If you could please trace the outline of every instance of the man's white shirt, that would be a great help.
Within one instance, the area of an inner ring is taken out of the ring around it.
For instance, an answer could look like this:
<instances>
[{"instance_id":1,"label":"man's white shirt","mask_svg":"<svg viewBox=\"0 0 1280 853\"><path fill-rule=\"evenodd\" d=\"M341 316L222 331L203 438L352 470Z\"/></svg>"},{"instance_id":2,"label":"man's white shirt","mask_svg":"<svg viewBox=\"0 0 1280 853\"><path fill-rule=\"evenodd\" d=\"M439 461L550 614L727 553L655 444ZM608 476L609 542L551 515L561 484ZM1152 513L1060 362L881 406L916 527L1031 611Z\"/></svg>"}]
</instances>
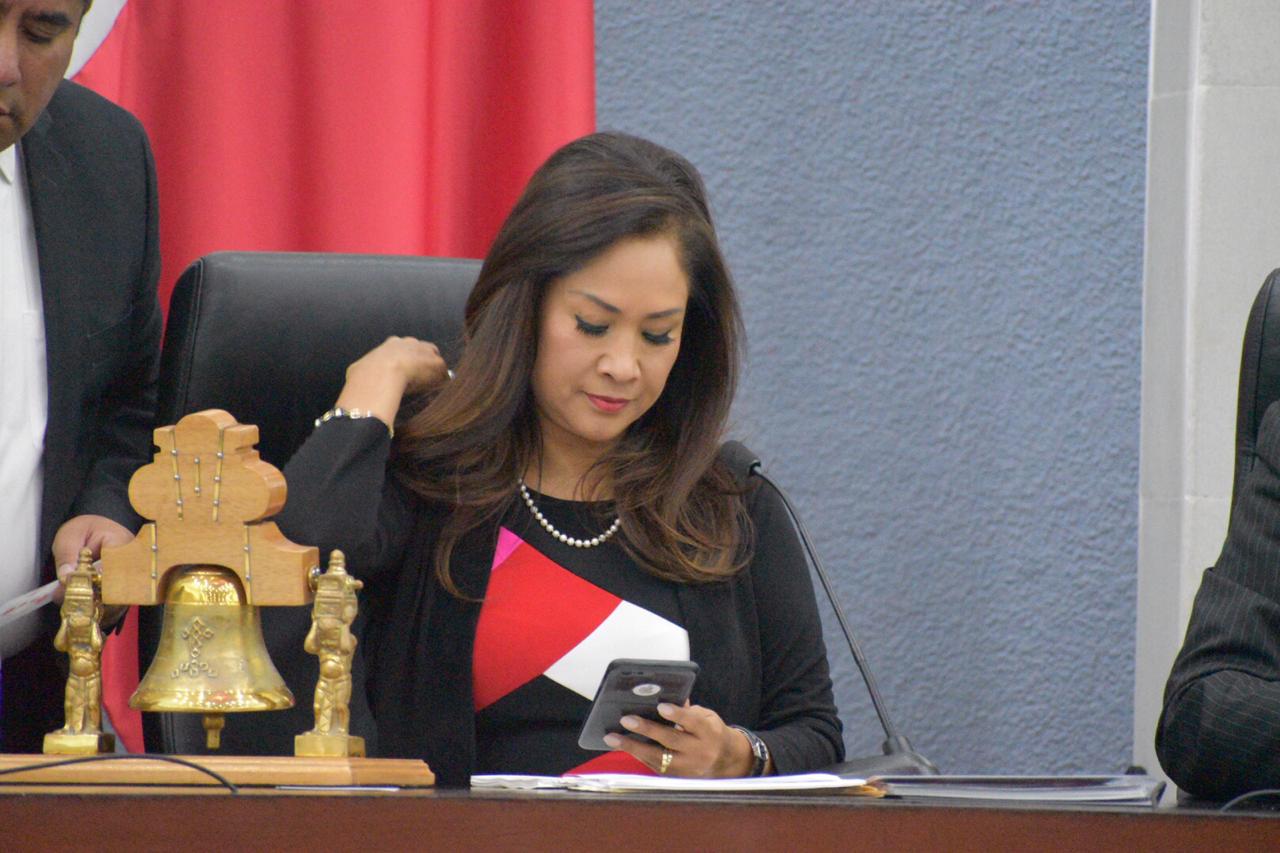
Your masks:
<instances>
[{"instance_id":1,"label":"man's white shirt","mask_svg":"<svg viewBox=\"0 0 1280 853\"><path fill-rule=\"evenodd\" d=\"M43 555L38 553L42 484L42 454L47 411L47 385L43 311L36 242L19 145L0 151L0 538L5 545L0 563L0 604L38 586ZM0 629L0 660L21 650L34 638L38 627L37 614L32 614Z\"/></svg>"}]
</instances>

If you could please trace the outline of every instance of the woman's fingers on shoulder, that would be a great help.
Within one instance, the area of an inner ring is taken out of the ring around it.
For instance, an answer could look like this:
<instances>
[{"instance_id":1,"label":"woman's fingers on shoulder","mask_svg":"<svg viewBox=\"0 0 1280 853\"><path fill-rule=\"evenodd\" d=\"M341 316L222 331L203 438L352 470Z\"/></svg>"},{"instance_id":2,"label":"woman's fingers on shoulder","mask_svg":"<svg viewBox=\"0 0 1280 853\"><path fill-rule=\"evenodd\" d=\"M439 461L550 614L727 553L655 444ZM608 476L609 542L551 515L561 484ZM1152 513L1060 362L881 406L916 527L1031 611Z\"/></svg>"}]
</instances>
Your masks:
<instances>
[{"instance_id":1,"label":"woman's fingers on shoulder","mask_svg":"<svg viewBox=\"0 0 1280 853\"><path fill-rule=\"evenodd\" d=\"M446 374L447 369L435 344L413 338L391 336L351 364L346 371L349 384L353 382L359 387L369 386L378 387L395 384L402 390L433 385Z\"/></svg>"},{"instance_id":2,"label":"woman's fingers on shoulder","mask_svg":"<svg viewBox=\"0 0 1280 853\"><path fill-rule=\"evenodd\" d=\"M397 346L404 356L418 362L432 365L442 362L442 358L438 346L432 342L410 337L396 338Z\"/></svg>"},{"instance_id":3,"label":"woman's fingers on shoulder","mask_svg":"<svg viewBox=\"0 0 1280 853\"><path fill-rule=\"evenodd\" d=\"M432 342L409 336L388 336L376 349L387 349L397 351L431 353L439 355L438 346Z\"/></svg>"},{"instance_id":4,"label":"woman's fingers on shoulder","mask_svg":"<svg viewBox=\"0 0 1280 853\"><path fill-rule=\"evenodd\" d=\"M416 338L392 336L386 339L369 353L365 358L389 363L405 370L407 375L413 376L425 369L432 369L443 365L443 360L436 344Z\"/></svg>"}]
</instances>

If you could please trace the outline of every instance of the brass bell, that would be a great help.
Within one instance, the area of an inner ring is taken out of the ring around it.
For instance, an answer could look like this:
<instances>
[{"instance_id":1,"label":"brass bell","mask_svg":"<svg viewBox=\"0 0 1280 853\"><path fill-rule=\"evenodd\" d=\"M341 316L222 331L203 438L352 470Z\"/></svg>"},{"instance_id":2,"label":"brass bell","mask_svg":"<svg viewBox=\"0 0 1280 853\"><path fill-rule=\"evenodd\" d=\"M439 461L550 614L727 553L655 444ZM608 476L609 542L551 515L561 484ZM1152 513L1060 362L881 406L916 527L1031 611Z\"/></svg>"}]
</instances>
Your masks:
<instances>
[{"instance_id":1,"label":"brass bell","mask_svg":"<svg viewBox=\"0 0 1280 853\"><path fill-rule=\"evenodd\" d=\"M169 583L158 650L149 670L130 699L130 706L141 711L203 713L208 748L218 749L225 713L286 709L294 705L294 697L272 663L265 645L257 606L246 605L239 577L233 571L215 566L189 566Z\"/></svg>"}]
</instances>

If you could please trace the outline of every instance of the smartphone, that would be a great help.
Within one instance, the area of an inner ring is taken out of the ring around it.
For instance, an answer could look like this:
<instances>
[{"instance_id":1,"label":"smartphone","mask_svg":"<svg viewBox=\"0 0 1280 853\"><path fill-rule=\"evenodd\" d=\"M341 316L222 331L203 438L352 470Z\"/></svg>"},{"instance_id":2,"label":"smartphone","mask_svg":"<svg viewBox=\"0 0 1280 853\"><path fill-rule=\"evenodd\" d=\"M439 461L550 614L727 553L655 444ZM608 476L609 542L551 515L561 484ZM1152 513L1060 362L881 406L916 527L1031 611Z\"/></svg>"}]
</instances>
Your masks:
<instances>
[{"instance_id":1,"label":"smartphone","mask_svg":"<svg viewBox=\"0 0 1280 853\"><path fill-rule=\"evenodd\" d=\"M589 750L611 750L602 738L609 733L628 735L647 742L651 740L627 731L620 723L621 716L633 715L665 723L657 711L657 704L665 702L681 706L688 700L698 673L698 665L691 661L663 660L614 659L607 668L579 737L579 747Z\"/></svg>"}]
</instances>

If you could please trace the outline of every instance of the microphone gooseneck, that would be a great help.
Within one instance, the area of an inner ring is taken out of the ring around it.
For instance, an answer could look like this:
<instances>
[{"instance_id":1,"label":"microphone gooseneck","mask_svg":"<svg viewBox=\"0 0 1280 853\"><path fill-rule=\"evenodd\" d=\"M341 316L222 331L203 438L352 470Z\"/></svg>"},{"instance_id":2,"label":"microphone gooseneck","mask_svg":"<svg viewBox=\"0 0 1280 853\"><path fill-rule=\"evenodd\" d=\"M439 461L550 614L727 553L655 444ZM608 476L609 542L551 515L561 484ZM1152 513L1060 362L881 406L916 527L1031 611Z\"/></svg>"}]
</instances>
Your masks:
<instances>
[{"instance_id":1,"label":"microphone gooseneck","mask_svg":"<svg viewBox=\"0 0 1280 853\"><path fill-rule=\"evenodd\" d=\"M874 677L845 615L825 567L813 546L806 527L783 489L763 472L760 459L740 442L728 441L721 448L721 458L729 467L737 483L745 488L753 476L767 484L781 500L799 536L807 556L817 575L865 684L874 708L886 737L882 747L884 755L846 761L830 769L834 772L864 777L874 775L934 775L939 772L934 764L913 749L908 739L899 733L890 718Z\"/></svg>"}]
</instances>

